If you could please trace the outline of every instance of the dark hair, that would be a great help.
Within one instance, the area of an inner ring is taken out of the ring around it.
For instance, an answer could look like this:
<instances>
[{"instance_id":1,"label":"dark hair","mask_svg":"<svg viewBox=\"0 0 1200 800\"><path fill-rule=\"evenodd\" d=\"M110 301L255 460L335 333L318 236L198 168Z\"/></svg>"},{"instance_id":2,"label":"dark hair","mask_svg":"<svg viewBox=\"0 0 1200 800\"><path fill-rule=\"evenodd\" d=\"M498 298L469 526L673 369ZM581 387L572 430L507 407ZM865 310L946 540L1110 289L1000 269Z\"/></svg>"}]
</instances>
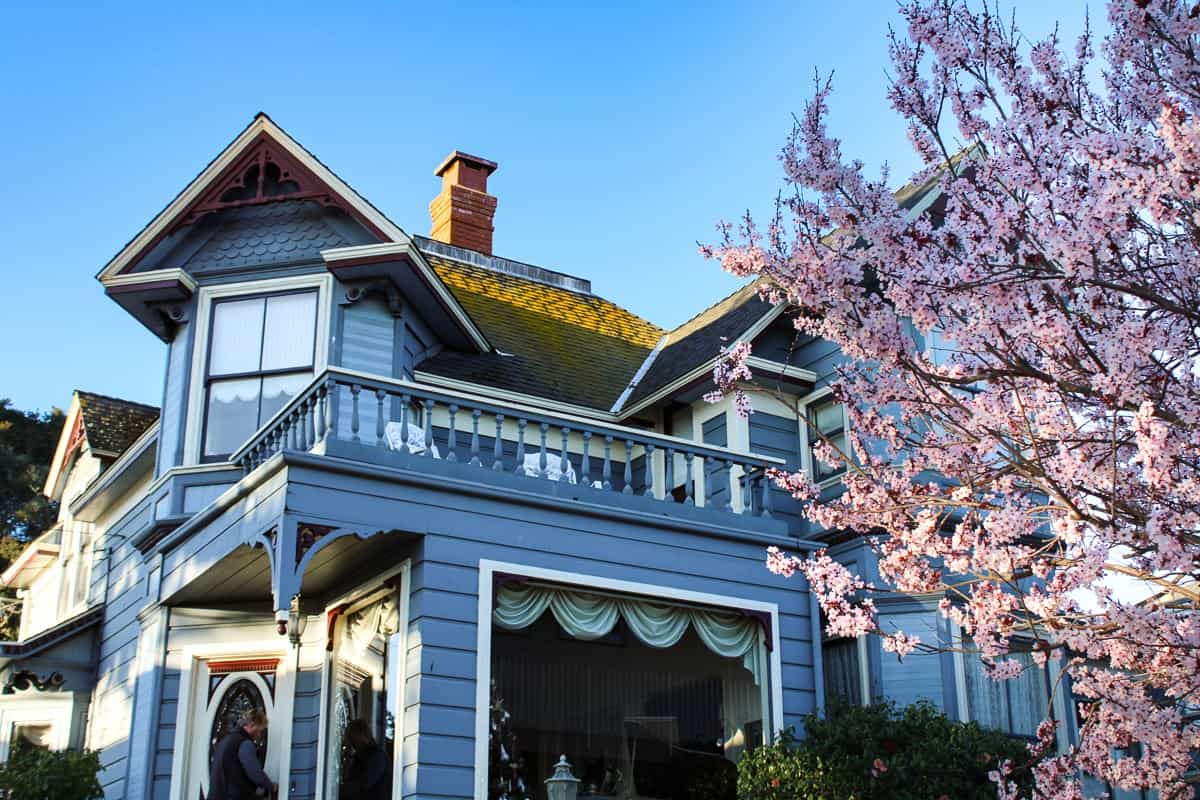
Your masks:
<instances>
[{"instance_id":1,"label":"dark hair","mask_svg":"<svg viewBox=\"0 0 1200 800\"><path fill-rule=\"evenodd\" d=\"M357 753L375 744L369 725L363 719L354 719L347 726L344 734L345 740Z\"/></svg>"}]
</instances>

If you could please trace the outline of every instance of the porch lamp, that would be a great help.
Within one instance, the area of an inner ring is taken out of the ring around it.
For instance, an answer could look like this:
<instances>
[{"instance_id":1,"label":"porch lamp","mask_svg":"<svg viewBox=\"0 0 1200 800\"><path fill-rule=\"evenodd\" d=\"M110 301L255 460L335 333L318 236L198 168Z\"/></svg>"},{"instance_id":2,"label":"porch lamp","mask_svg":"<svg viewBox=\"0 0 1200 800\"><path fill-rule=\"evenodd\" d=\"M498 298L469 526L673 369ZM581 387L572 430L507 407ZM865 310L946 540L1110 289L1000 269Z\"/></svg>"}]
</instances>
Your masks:
<instances>
[{"instance_id":1,"label":"porch lamp","mask_svg":"<svg viewBox=\"0 0 1200 800\"><path fill-rule=\"evenodd\" d=\"M565 754L561 754L558 762L554 765L555 770L551 777L544 781L547 787L548 800L576 800L580 780L575 778L571 770L571 766L567 760Z\"/></svg>"},{"instance_id":2,"label":"porch lamp","mask_svg":"<svg viewBox=\"0 0 1200 800\"><path fill-rule=\"evenodd\" d=\"M299 595L295 595L291 601L286 631L288 639L292 646L298 648L307 626L308 621L307 616L302 613L300 609Z\"/></svg>"}]
</instances>

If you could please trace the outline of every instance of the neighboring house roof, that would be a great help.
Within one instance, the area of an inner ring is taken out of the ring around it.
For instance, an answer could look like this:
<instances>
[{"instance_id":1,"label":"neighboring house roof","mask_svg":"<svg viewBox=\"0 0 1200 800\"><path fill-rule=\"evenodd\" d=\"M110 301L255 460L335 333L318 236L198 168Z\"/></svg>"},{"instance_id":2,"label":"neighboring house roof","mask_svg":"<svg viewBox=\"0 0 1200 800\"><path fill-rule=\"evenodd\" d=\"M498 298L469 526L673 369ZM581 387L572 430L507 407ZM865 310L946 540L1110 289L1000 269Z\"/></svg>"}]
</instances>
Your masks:
<instances>
[{"instance_id":1,"label":"neighboring house roof","mask_svg":"<svg viewBox=\"0 0 1200 800\"><path fill-rule=\"evenodd\" d=\"M92 450L100 454L115 457L120 455L158 419L160 411L157 407L88 392L77 390L85 435Z\"/></svg>"},{"instance_id":2,"label":"neighboring house roof","mask_svg":"<svg viewBox=\"0 0 1200 800\"><path fill-rule=\"evenodd\" d=\"M427 248L425 258L495 348L495 353L473 354L443 351L421 363L420 371L448 378L608 411L664 333L660 328L603 298L526 277L450 259Z\"/></svg>"},{"instance_id":3,"label":"neighboring house roof","mask_svg":"<svg viewBox=\"0 0 1200 800\"><path fill-rule=\"evenodd\" d=\"M28 588L44 570L57 560L61 545L61 525L57 525L32 540L0 575L0 585L13 588Z\"/></svg>"},{"instance_id":4,"label":"neighboring house roof","mask_svg":"<svg viewBox=\"0 0 1200 800\"><path fill-rule=\"evenodd\" d=\"M0 642L0 662L26 658L36 655L59 643L71 638L78 633L94 626L103 619L105 606L97 605L63 621L20 642Z\"/></svg>"}]
</instances>

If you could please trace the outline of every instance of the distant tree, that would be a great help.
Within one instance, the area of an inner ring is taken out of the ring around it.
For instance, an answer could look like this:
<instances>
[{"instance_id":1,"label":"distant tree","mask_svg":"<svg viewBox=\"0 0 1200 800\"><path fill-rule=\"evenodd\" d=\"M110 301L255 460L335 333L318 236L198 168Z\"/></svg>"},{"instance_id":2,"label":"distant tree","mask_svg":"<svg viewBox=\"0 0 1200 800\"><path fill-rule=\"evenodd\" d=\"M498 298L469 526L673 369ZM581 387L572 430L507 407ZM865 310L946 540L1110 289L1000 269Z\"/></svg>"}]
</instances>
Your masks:
<instances>
[{"instance_id":1,"label":"distant tree","mask_svg":"<svg viewBox=\"0 0 1200 800\"><path fill-rule=\"evenodd\" d=\"M11 559L12 545L4 542L7 537L22 543L54 524L58 507L41 493L65 417L60 408L44 413L16 410L8 398L0 398L0 560L6 565Z\"/></svg>"}]
</instances>

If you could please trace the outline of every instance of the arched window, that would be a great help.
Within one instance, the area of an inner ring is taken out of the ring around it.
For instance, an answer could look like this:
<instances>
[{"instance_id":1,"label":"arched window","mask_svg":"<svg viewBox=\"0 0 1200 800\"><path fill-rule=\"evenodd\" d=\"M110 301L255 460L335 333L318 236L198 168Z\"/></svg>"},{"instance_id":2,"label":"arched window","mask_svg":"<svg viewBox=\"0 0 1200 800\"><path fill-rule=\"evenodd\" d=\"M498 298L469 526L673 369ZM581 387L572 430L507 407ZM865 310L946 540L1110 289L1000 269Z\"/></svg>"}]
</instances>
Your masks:
<instances>
[{"instance_id":1,"label":"arched window","mask_svg":"<svg viewBox=\"0 0 1200 800\"><path fill-rule=\"evenodd\" d=\"M263 697L258 687L250 679L242 678L235 681L226 689L214 716L210 737L209 758L210 769L216 745L226 736L237 729L242 715L251 709L265 712L266 707ZM265 730L258 745L261 752L265 752L267 744L267 733Z\"/></svg>"}]
</instances>

